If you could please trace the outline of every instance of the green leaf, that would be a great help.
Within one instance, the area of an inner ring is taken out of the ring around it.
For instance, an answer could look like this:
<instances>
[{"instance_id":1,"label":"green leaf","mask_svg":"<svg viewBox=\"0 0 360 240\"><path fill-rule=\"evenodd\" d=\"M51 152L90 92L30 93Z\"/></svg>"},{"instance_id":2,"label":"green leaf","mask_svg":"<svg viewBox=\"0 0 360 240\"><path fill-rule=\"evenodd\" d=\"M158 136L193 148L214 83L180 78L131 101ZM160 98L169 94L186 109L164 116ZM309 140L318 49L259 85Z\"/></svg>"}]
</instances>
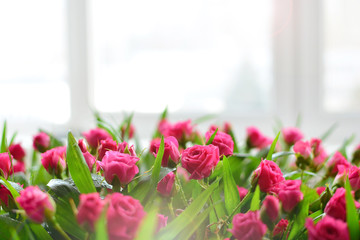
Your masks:
<instances>
[{"instance_id":1,"label":"green leaf","mask_svg":"<svg viewBox=\"0 0 360 240\"><path fill-rule=\"evenodd\" d=\"M97 125L98 127L103 129L108 132L117 143L121 142L121 140L118 132L109 124L105 122L98 122Z\"/></svg>"},{"instance_id":2,"label":"green leaf","mask_svg":"<svg viewBox=\"0 0 360 240\"><path fill-rule=\"evenodd\" d=\"M191 224L187 224L189 225L178 235L177 239L186 240L191 238L195 231L199 229L201 225L207 218L210 212L213 208L214 206L208 208L197 216L195 217ZM204 237L203 235L202 237Z\"/></svg>"},{"instance_id":3,"label":"green leaf","mask_svg":"<svg viewBox=\"0 0 360 240\"><path fill-rule=\"evenodd\" d=\"M208 121L217 117L217 115L215 114L207 114L209 115L205 115L192 121L193 123L194 124L198 124Z\"/></svg>"},{"instance_id":4,"label":"green leaf","mask_svg":"<svg viewBox=\"0 0 360 240\"><path fill-rule=\"evenodd\" d=\"M208 145L212 144L213 141L218 131L218 127L211 136L207 142L206 145Z\"/></svg>"},{"instance_id":5,"label":"green leaf","mask_svg":"<svg viewBox=\"0 0 360 240\"><path fill-rule=\"evenodd\" d=\"M96 223L95 225L96 231L96 240L108 240L107 226L106 221L106 208L105 208L102 213L99 219Z\"/></svg>"},{"instance_id":6,"label":"green leaf","mask_svg":"<svg viewBox=\"0 0 360 240\"><path fill-rule=\"evenodd\" d=\"M293 152L289 152L285 151L283 152L279 152L272 154L272 160L274 160L278 158L286 156L292 155L296 154Z\"/></svg>"},{"instance_id":7,"label":"green leaf","mask_svg":"<svg viewBox=\"0 0 360 240\"><path fill-rule=\"evenodd\" d=\"M351 191L351 187L350 185L349 178L347 177L345 185L346 193L346 219L350 235L350 240L355 240L360 239L359 220L357 211Z\"/></svg>"},{"instance_id":8,"label":"green leaf","mask_svg":"<svg viewBox=\"0 0 360 240\"><path fill-rule=\"evenodd\" d=\"M49 234L41 225L30 222L28 223L27 223L30 228L32 232L35 236L37 240L52 240L52 238Z\"/></svg>"},{"instance_id":9,"label":"green leaf","mask_svg":"<svg viewBox=\"0 0 360 240\"><path fill-rule=\"evenodd\" d=\"M239 151L239 148L234 134L231 128L229 131L229 135L230 135L234 143L234 148L233 152L236 153L240 152Z\"/></svg>"},{"instance_id":10,"label":"green leaf","mask_svg":"<svg viewBox=\"0 0 360 240\"><path fill-rule=\"evenodd\" d=\"M159 149L157 153L157 155L154 163L152 172L151 177L151 181L153 186L155 186L158 184L160 173L162 160L164 152L164 137L162 136Z\"/></svg>"},{"instance_id":11,"label":"green leaf","mask_svg":"<svg viewBox=\"0 0 360 240\"><path fill-rule=\"evenodd\" d=\"M1 176L0 177L1 180L0 183L3 185L9 190L14 199L21 195L18 193L22 190L24 190L16 183L7 181L6 179ZM20 208L18 203L16 200L15 202L19 209Z\"/></svg>"},{"instance_id":12,"label":"green leaf","mask_svg":"<svg viewBox=\"0 0 360 240\"><path fill-rule=\"evenodd\" d=\"M167 118L168 112L168 108L167 105L161 115L160 120L163 120Z\"/></svg>"},{"instance_id":13,"label":"green leaf","mask_svg":"<svg viewBox=\"0 0 360 240\"><path fill-rule=\"evenodd\" d=\"M320 138L322 141L325 141L333 132L338 126L338 123L334 123Z\"/></svg>"},{"instance_id":14,"label":"green leaf","mask_svg":"<svg viewBox=\"0 0 360 240\"><path fill-rule=\"evenodd\" d=\"M266 158L268 160L272 160L272 155L274 151L279 137L281 132L278 132L277 136L276 137L273 141L269 150L268 154Z\"/></svg>"},{"instance_id":15,"label":"green leaf","mask_svg":"<svg viewBox=\"0 0 360 240\"><path fill-rule=\"evenodd\" d=\"M10 147L13 143L17 135L17 132L15 132L12 136L10 141L9 145Z\"/></svg>"},{"instance_id":16,"label":"green leaf","mask_svg":"<svg viewBox=\"0 0 360 240\"><path fill-rule=\"evenodd\" d=\"M34 166L31 170L30 181L30 185L46 185L52 178L52 177L46 170L43 166L42 164L38 166Z\"/></svg>"},{"instance_id":17,"label":"green leaf","mask_svg":"<svg viewBox=\"0 0 360 240\"><path fill-rule=\"evenodd\" d=\"M75 139L69 130L68 137L68 144L66 156L66 159L71 176L75 183L81 193L89 193L96 192L96 190L92 180L90 172L82 153Z\"/></svg>"},{"instance_id":18,"label":"green leaf","mask_svg":"<svg viewBox=\"0 0 360 240\"><path fill-rule=\"evenodd\" d=\"M5 120L4 122L2 136L0 151L0 153L3 153L7 151L7 145L6 141L7 141L6 137L6 133L7 125Z\"/></svg>"},{"instance_id":19,"label":"green leaf","mask_svg":"<svg viewBox=\"0 0 360 240\"><path fill-rule=\"evenodd\" d=\"M223 162L223 173L224 179L223 177L224 184L224 188L225 206L227 210L227 211L229 215L238 204L239 204L240 200L239 194L234 178L233 178L230 166L228 159L224 155Z\"/></svg>"},{"instance_id":20,"label":"green leaf","mask_svg":"<svg viewBox=\"0 0 360 240\"><path fill-rule=\"evenodd\" d=\"M5 215L0 215L0 233L1 239L13 239L13 235L9 229L14 229L17 236L21 239L28 239L28 237L24 229L24 225L23 223L18 221L11 218L10 218L8 214L3 214Z\"/></svg>"},{"instance_id":21,"label":"green leaf","mask_svg":"<svg viewBox=\"0 0 360 240\"><path fill-rule=\"evenodd\" d=\"M140 240L147 239L149 240L154 239L154 236L158 221L157 216L157 209L152 209L147 215L139 227L139 230L135 239L136 240Z\"/></svg>"},{"instance_id":22,"label":"green leaf","mask_svg":"<svg viewBox=\"0 0 360 240\"><path fill-rule=\"evenodd\" d=\"M257 185L251 202L250 207L250 211L255 211L260 209L260 190L259 185Z\"/></svg>"},{"instance_id":23,"label":"green leaf","mask_svg":"<svg viewBox=\"0 0 360 240\"><path fill-rule=\"evenodd\" d=\"M160 231L158 235L160 237L157 239L162 240L173 239L193 221L198 213L200 212L207 201L211 195L213 191L217 188L219 183L219 179L213 183L194 200L182 213L164 228Z\"/></svg>"},{"instance_id":24,"label":"green leaf","mask_svg":"<svg viewBox=\"0 0 360 240\"><path fill-rule=\"evenodd\" d=\"M338 151L347 159L348 158L347 156L346 149L351 142L353 142L355 138L355 134L354 134L349 137L350 138L345 139L341 147Z\"/></svg>"}]
</instances>

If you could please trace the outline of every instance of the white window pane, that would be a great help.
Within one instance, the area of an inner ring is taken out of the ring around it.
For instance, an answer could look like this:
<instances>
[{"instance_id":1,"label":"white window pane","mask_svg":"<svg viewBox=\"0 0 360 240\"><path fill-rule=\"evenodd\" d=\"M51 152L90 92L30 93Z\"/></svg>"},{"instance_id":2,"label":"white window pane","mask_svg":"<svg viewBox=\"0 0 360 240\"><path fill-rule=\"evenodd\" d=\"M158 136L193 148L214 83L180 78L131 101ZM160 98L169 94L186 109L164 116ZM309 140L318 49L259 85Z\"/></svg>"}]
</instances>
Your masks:
<instances>
[{"instance_id":1,"label":"white window pane","mask_svg":"<svg viewBox=\"0 0 360 240\"><path fill-rule=\"evenodd\" d=\"M333 112L349 112L360 111L360 33L359 29L360 17L359 13L360 5L360 1L356 0L324 0L325 34L324 65L324 106L326 111Z\"/></svg>"},{"instance_id":2,"label":"white window pane","mask_svg":"<svg viewBox=\"0 0 360 240\"><path fill-rule=\"evenodd\" d=\"M0 1L0 100L1 106L0 119L8 119L41 120L54 123L64 123L70 118L70 105L69 88L65 79L67 74L66 63L66 48L65 43L66 39L65 30L65 0L59 0L50 1L46 0L11 0L11 1Z\"/></svg>"},{"instance_id":3,"label":"white window pane","mask_svg":"<svg viewBox=\"0 0 360 240\"><path fill-rule=\"evenodd\" d=\"M272 82L271 30L272 0L245 0L211 1L191 0L177 1L157 0L153 1L139 0L127 1L105 0L92 0L92 28L94 88L94 105L98 110L112 112L118 111L161 112L167 104L171 111L194 112L251 111L262 112L270 110L270 89Z\"/></svg>"}]
</instances>

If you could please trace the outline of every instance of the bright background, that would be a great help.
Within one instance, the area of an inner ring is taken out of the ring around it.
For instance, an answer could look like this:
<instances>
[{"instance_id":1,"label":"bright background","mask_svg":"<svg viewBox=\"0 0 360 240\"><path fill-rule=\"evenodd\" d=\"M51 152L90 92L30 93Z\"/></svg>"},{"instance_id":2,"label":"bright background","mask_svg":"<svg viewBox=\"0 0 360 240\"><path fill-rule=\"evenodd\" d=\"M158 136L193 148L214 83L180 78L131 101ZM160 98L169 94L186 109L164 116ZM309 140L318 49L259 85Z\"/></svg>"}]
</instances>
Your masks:
<instances>
[{"instance_id":1,"label":"bright background","mask_svg":"<svg viewBox=\"0 0 360 240\"><path fill-rule=\"evenodd\" d=\"M275 119L281 119L285 126L292 126L300 114L302 119L302 127L308 138L321 135L336 121L339 126L329 140L338 144L353 133L360 135L360 45L359 14L360 4L358 0L181 0L147 0L52 0L14 0L0 2L0 121L7 120L11 131L19 130L20 137L34 134L40 126L63 137L69 129L79 132L93 126L92 110L112 115L120 121L124 112L134 112L134 121L142 138L149 138L161 111L168 105L172 121L198 118L207 114L214 114L218 117L206 124L228 120L233 123L237 136L243 137L247 126L255 125L268 134L272 134Z\"/></svg>"}]
</instances>

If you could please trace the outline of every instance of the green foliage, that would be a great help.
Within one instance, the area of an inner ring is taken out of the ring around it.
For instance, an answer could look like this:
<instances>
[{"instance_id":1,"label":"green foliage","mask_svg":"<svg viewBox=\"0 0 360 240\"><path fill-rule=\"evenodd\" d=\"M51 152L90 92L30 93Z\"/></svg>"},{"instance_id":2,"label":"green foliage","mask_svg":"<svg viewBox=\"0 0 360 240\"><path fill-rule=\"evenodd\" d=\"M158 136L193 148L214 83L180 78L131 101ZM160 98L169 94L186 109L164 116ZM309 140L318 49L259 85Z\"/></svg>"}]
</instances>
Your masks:
<instances>
[{"instance_id":1,"label":"green foliage","mask_svg":"<svg viewBox=\"0 0 360 240\"><path fill-rule=\"evenodd\" d=\"M279 138L281 132L278 132L277 136L276 136L271 145L267 156L266 159L268 160L272 160L272 154L274 153L277 142Z\"/></svg>"},{"instance_id":2,"label":"green foliage","mask_svg":"<svg viewBox=\"0 0 360 240\"><path fill-rule=\"evenodd\" d=\"M223 162L223 174L224 188L225 206L228 213L229 215L235 207L239 204L240 200L239 193L234 179L232 175L230 165L228 160L224 155Z\"/></svg>"},{"instance_id":3,"label":"green foliage","mask_svg":"<svg viewBox=\"0 0 360 240\"><path fill-rule=\"evenodd\" d=\"M208 145L212 144L213 141L218 131L218 128L217 128L206 143L206 145Z\"/></svg>"},{"instance_id":4,"label":"green foliage","mask_svg":"<svg viewBox=\"0 0 360 240\"><path fill-rule=\"evenodd\" d=\"M360 239L359 221L359 217L357 211L351 191L351 186L349 180L347 176L345 185L346 193L345 198L346 196L346 221L349 229L350 237L351 240L355 240Z\"/></svg>"},{"instance_id":5,"label":"green foliage","mask_svg":"<svg viewBox=\"0 0 360 240\"><path fill-rule=\"evenodd\" d=\"M157 218L157 209L152 209L147 215L140 226L139 225L139 230L136 238L134 239L137 240L149 239L148 240L154 239L155 231L158 223Z\"/></svg>"},{"instance_id":6,"label":"green foliage","mask_svg":"<svg viewBox=\"0 0 360 240\"><path fill-rule=\"evenodd\" d=\"M76 141L71 132L68 132L68 145L67 149L66 158L69 170L73 180L81 193L87 193L96 192L96 190L91 177L90 172L82 153Z\"/></svg>"},{"instance_id":7,"label":"green foliage","mask_svg":"<svg viewBox=\"0 0 360 240\"><path fill-rule=\"evenodd\" d=\"M6 137L7 125L5 120L4 122L2 134L1 144L0 149L0 153L3 153L7 151L7 141Z\"/></svg>"},{"instance_id":8,"label":"green foliage","mask_svg":"<svg viewBox=\"0 0 360 240\"><path fill-rule=\"evenodd\" d=\"M257 185L254 193L252 199L251 203L250 208L251 211L255 211L260 209L260 189L259 185Z\"/></svg>"}]
</instances>

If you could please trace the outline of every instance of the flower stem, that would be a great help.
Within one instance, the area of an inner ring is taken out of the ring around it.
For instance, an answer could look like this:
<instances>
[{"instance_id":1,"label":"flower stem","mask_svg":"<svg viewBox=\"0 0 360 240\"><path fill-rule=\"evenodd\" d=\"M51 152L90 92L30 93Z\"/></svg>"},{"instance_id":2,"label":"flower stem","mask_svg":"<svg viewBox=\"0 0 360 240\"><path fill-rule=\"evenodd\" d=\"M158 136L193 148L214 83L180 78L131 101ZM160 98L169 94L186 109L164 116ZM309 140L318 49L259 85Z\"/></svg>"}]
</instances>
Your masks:
<instances>
[{"instance_id":1,"label":"flower stem","mask_svg":"<svg viewBox=\"0 0 360 240\"><path fill-rule=\"evenodd\" d=\"M51 224L63 238L63 239L70 240L72 239L65 233L65 232L58 223L55 218L55 217L51 219L50 222Z\"/></svg>"},{"instance_id":2,"label":"flower stem","mask_svg":"<svg viewBox=\"0 0 360 240\"><path fill-rule=\"evenodd\" d=\"M180 181L178 177L176 176L178 175L175 175L175 179L176 183L178 186L180 193L182 199L186 207L188 206L188 200L187 202L185 194L184 192Z\"/></svg>"}]
</instances>

